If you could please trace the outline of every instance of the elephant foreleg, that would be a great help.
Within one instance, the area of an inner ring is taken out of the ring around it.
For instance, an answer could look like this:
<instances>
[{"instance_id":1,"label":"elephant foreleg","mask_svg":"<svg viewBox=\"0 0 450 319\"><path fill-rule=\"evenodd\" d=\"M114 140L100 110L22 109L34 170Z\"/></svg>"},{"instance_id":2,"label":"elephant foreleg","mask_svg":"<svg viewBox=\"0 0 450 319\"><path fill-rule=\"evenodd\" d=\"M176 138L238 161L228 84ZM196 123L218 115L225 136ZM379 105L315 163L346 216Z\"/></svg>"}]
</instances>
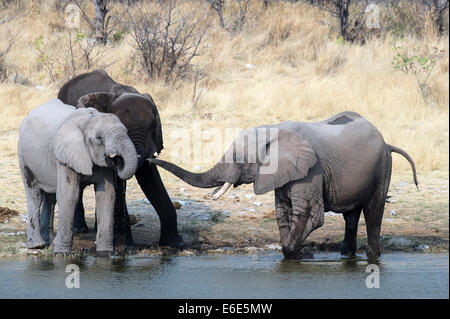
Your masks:
<instances>
[{"instance_id":1,"label":"elephant foreleg","mask_svg":"<svg viewBox=\"0 0 450 319\"><path fill-rule=\"evenodd\" d=\"M351 256L355 256L356 250L356 243L358 224L360 216L362 210L363 209L359 208L352 211L343 214L345 221L345 235L344 240L342 244L341 251L340 251L342 255Z\"/></svg>"},{"instance_id":2,"label":"elephant foreleg","mask_svg":"<svg viewBox=\"0 0 450 319\"><path fill-rule=\"evenodd\" d=\"M112 171L110 174L106 174L105 178L95 184L96 212L97 227L96 244L96 249L97 255L101 255L108 254L114 250L113 237L114 239L114 221L113 216L115 197L114 173Z\"/></svg>"},{"instance_id":3,"label":"elephant foreleg","mask_svg":"<svg viewBox=\"0 0 450 319\"><path fill-rule=\"evenodd\" d=\"M292 214L292 205L289 198L284 194L282 189L275 189L275 206L276 218L280 233L281 242L283 247L288 246L288 240L290 229L290 217Z\"/></svg>"},{"instance_id":4,"label":"elephant foreleg","mask_svg":"<svg viewBox=\"0 0 450 319\"><path fill-rule=\"evenodd\" d=\"M161 246L170 246L176 248L183 248L185 245L181 236L179 235L177 227L177 215L172 202L165 188L158 171L155 165L145 162L139 169L135 175L140 186L148 199L155 209L159 217L161 225L161 228L159 244Z\"/></svg>"},{"instance_id":5,"label":"elephant foreleg","mask_svg":"<svg viewBox=\"0 0 450 319\"><path fill-rule=\"evenodd\" d=\"M73 234L73 226L75 207L78 201L80 180L80 176L73 170L58 163L57 170L57 190L56 197L59 209L57 234L54 243L54 253L70 253L72 248Z\"/></svg>"},{"instance_id":6,"label":"elephant foreleg","mask_svg":"<svg viewBox=\"0 0 450 319\"><path fill-rule=\"evenodd\" d=\"M126 202L126 181L119 178L116 173L115 180L115 194L114 217L114 247L129 246L135 246L132 238L130 221L129 216L127 209Z\"/></svg>"}]
</instances>

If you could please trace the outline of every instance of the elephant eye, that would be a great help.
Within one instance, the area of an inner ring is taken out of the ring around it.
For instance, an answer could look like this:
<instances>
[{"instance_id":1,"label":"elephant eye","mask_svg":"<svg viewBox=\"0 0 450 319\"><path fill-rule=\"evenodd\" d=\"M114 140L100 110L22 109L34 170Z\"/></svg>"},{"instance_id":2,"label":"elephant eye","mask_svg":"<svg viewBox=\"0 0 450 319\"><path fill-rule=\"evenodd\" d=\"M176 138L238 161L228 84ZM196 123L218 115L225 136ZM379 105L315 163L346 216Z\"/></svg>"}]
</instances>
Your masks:
<instances>
[{"instance_id":1,"label":"elephant eye","mask_svg":"<svg viewBox=\"0 0 450 319\"><path fill-rule=\"evenodd\" d=\"M102 140L101 136L96 136L97 141L101 141Z\"/></svg>"}]
</instances>

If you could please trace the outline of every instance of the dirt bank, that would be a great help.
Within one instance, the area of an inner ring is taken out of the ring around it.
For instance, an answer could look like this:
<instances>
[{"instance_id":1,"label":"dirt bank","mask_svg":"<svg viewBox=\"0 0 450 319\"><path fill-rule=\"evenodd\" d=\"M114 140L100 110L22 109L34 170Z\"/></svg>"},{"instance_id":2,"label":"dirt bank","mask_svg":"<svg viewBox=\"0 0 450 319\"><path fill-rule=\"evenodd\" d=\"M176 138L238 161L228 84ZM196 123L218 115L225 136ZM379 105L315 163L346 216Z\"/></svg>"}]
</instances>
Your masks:
<instances>
[{"instance_id":1,"label":"dirt bank","mask_svg":"<svg viewBox=\"0 0 450 319\"><path fill-rule=\"evenodd\" d=\"M273 193L255 197L249 185L231 190L218 201L213 201L205 198L206 190L198 189L188 186L166 172L161 172L168 191L177 207L179 230L187 245L187 250L183 253L221 253L250 252L256 249L279 249L279 234L274 214ZM383 251L448 251L449 215L448 197L449 181L445 174L433 173L426 176L420 176L420 193L416 190L409 172L393 175L390 190L390 203L386 204L382 227L382 235L381 242ZM26 205L19 174L10 183L8 195L4 192L0 192L0 206L7 207L19 211L18 215L11 214L0 223L0 256L17 256L29 254L49 254L52 250L32 251L25 249L26 235ZM168 253L158 248L159 228L159 219L153 208L145 198L136 182L133 178L129 181L127 197L129 212L133 216L132 232L138 249L132 253ZM310 235L306 244L308 251L337 251L344 235L344 221L341 215L327 212L324 225ZM93 252L95 248L94 217L94 208L93 189L85 191L85 204L90 232L86 234L76 235L74 241L74 252ZM363 253L367 240L364 219L362 215L359 225L358 234L358 248ZM10 161L8 167L3 161L3 167L12 172L16 170L14 161Z\"/></svg>"}]
</instances>

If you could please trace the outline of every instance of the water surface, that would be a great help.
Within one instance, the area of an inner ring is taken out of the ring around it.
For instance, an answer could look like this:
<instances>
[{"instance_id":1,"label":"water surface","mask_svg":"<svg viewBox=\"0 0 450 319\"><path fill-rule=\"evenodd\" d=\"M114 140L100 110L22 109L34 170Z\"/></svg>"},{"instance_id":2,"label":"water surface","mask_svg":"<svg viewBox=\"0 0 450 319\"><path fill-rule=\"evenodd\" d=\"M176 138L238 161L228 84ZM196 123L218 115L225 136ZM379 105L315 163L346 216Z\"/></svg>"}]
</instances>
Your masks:
<instances>
[{"instance_id":1,"label":"water surface","mask_svg":"<svg viewBox=\"0 0 450 319\"><path fill-rule=\"evenodd\" d=\"M449 254L403 253L384 254L378 261L379 273L379 288L366 288L366 279L369 274L366 270L369 261L361 255L357 260L342 258L338 253L316 253L314 258L300 261L285 261L279 252L263 252L251 255L188 256L166 257L154 256L119 258L100 258L89 256L76 259L57 257L30 257L22 260L6 259L0 260L0 298L275 298L449 298ZM70 264L76 264L80 270L80 288L66 288L66 279L68 274L65 267Z\"/></svg>"}]
</instances>

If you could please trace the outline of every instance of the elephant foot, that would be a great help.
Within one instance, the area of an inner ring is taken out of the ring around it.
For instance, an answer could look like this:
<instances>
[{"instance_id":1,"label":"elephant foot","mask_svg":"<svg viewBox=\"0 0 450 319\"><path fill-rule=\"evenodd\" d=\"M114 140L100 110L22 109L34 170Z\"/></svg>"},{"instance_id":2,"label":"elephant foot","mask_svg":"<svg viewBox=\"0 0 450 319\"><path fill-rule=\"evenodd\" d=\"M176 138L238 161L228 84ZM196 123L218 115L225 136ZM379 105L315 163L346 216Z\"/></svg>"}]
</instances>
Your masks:
<instances>
[{"instance_id":1,"label":"elephant foot","mask_svg":"<svg viewBox=\"0 0 450 319\"><path fill-rule=\"evenodd\" d=\"M346 244L345 242L341 244L343 245L342 246L340 250L340 254L343 256L346 256L351 258L356 257L356 248L354 247L350 248L351 246Z\"/></svg>"},{"instance_id":2,"label":"elephant foot","mask_svg":"<svg viewBox=\"0 0 450 319\"><path fill-rule=\"evenodd\" d=\"M282 246L282 251L285 259L287 260L300 259L304 256L303 255L300 248L291 249L283 247Z\"/></svg>"},{"instance_id":3,"label":"elephant foot","mask_svg":"<svg viewBox=\"0 0 450 319\"><path fill-rule=\"evenodd\" d=\"M29 239L26 245L26 247L29 249L40 249L44 248L48 246L46 242L45 241L41 239L37 239L33 240Z\"/></svg>"},{"instance_id":4,"label":"elephant foot","mask_svg":"<svg viewBox=\"0 0 450 319\"><path fill-rule=\"evenodd\" d=\"M368 248L367 246L366 254L368 258L373 258L375 259L381 256L381 252L379 248L372 248L369 246Z\"/></svg>"},{"instance_id":5,"label":"elephant foot","mask_svg":"<svg viewBox=\"0 0 450 319\"><path fill-rule=\"evenodd\" d=\"M96 251L96 257L110 257L114 255L114 252L112 251Z\"/></svg>"},{"instance_id":6,"label":"elephant foot","mask_svg":"<svg viewBox=\"0 0 450 319\"><path fill-rule=\"evenodd\" d=\"M178 234L175 235L170 237L168 236L163 238L163 237L160 238L159 245L161 247L168 247L173 249L182 250L186 248L186 244L184 242L183 238Z\"/></svg>"}]
</instances>

